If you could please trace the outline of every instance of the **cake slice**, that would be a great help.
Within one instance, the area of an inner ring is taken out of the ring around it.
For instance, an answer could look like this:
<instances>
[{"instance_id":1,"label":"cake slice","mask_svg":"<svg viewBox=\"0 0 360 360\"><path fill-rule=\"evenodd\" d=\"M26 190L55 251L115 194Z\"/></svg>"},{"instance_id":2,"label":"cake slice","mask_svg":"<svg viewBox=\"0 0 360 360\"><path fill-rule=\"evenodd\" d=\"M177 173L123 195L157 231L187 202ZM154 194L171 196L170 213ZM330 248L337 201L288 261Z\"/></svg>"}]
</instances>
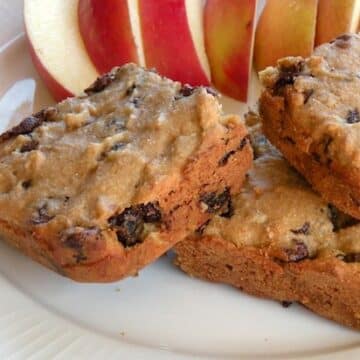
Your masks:
<instances>
[{"instance_id":1,"label":"cake slice","mask_svg":"<svg viewBox=\"0 0 360 360\"><path fill-rule=\"evenodd\" d=\"M0 233L2 237L45 266L75 280L90 282L103 282L114 281L136 273L204 223L215 213L227 211L231 194L239 191L243 178L252 161L252 152L245 127L237 116L223 116L217 97L213 90L201 87L195 88L172 81L132 64L128 64L101 77L79 97L71 98L25 119L18 125L0 136Z\"/></svg>"},{"instance_id":2,"label":"cake slice","mask_svg":"<svg viewBox=\"0 0 360 360\"><path fill-rule=\"evenodd\" d=\"M360 79L360 34L344 34L333 41L317 48L312 56L306 59L298 57L280 59L277 67L267 69L259 74L265 88L260 99L260 108L264 121L264 131L272 143L283 153L285 157L312 185L320 193L324 199L350 215L360 219Z\"/></svg>"},{"instance_id":3,"label":"cake slice","mask_svg":"<svg viewBox=\"0 0 360 360\"><path fill-rule=\"evenodd\" d=\"M280 301L286 306L293 302L299 302L320 315L360 330L360 225L357 220L342 213L322 199L287 162L262 134L257 116L251 114L248 120L252 125L249 129L253 145L255 158L253 167L239 195L232 197L232 214L217 215L205 226L198 229L197 233L189 237L175 246L176 264L187 273L202 279L230 284L250 294Z\"/></svg>"}]
</instances>

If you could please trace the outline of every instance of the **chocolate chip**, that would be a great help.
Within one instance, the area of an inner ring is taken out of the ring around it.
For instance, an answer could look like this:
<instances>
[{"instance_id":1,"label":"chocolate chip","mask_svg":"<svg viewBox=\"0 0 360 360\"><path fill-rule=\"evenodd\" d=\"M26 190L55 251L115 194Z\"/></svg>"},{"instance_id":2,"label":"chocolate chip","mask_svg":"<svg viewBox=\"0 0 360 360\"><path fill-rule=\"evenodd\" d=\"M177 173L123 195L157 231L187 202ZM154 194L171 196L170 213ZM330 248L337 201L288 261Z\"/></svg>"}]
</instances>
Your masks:
<instances>
[{"instance_id":1,"label":"chocolate chip","mask_svg":"<svg viewBox=\"0 0 360 360\"><path fill-rule=\"evenodd\" d=\"M233 266L229 264L227 264L225 265L228 270L231 271L233 270Z\"/></svg>"},{"instance_id":2,"label":"chocolate chip","mask_svg":"<svg viewBox=\"0 0 360 360\"><path fill-rule=\"evenodd\" d=\"M126 91L126 96L131 96L136 88L136 84L132 84Z\"/></svg>"},{"instance_id":3,"label":"chocolate chip","mask_svg":"<svg viewBox=\"0 0 360 360\"><path fill-rule=\"evenodd\" d=\"M119 132L123 130L125 130L125 123L123 119L119 118L113 118L105 125L109 128L112 128L114 131Z\"/></svg>"},{"instance_id":4,"label":"chocolate chip","mask_svg":"<svg viewBox=\"0 0 360 360\"><path fill-rule=\"evenodd\" d=\"M345 49L350 48L351 45L349 41L351 38L351 36L347 34L344 34L338 37L333 41L330 43L335 43L335 46L340 47L338 48Z\"/></svg>"},{"instance_id":5,"label":"chocolate chip","mask_svg":"<svg viewBox=\"0 0 360 360\"><path fill-rule=\"evenodd\" d=\"M83 249L84 244L85 242L89 242L91 240L98 240L100 237L100 232L98 228L87 228L89 229L84 229L68 234L64 237L62 241L64 245L65 246L78 251Z\"/></svg>"},{"instance_id":6,"label":"chocolate chip","mask_svg":"<svg viewBox=\"0 0 360 360\"><path fill-rule=\"evenodd\" d=\"M249 135L246 135L241 141L238 147L228 152L218 161L218 165L221 166L225 166L228 162L229 158L234 155L237 151L242 151L243 149L246 145L249 140Z\"/></svg>"},{"instance_id":7,"label":"chocolate chip","mask_svg":"<svg viewBox=\"0 0 360 360\"><path fill-rule=\"evenodd\" d=\"M299 75L304 70L305 62L303 60L289 64L284 64L286 63L281 64L280 69L281 72L286 74L290 74Z\"/></svg>"},{"instance_id":8,"label":"chocolate chip","mask_svg":"<svg viewBox=\"0 0 360 360\"><path fill-rule=\"evenodd\" d=\"M95 227L91 227L93 228L88 228L76 229L74 232L63 235L62 240L63 245L68 248L74 250L73 258L75 259L76 263L80 263L87 260L87 256L84 253L84 246L87 244L93 244L97 242L101 237L101 233L99 229Z\"/></svg>"},{"instance_id":9,"label":"chocolate chip","mask_svg":"<svg viewBox=\"0 0 360 360\"><path fill-rule=\"evenodd\" d=\"M44 123L45 122L48 122L55 121L58 114L58 112L57 108L53 107L48 107L37 113L34 116L42 119Z\"/></svg>"},{"instance_id":10,"label":"chocolate chip","mask_svg":"<svg viewBox=\"0 0 360 360\"><path fill-rule=\"evenodd\" d=\"M336 42L335 40L335 45L340 48L342 49L346 49L350 48L351 44L348 42L341 40L337 40Z\"/></svg>"},{"instance_id":11,"label":"chocolate chip","mask_svg":"<svg viewBox=\"0 0 360 360\"><path fill-rule=\"evenodd\" d=\"M180 93L183 97L187 97L192 95L196 88L191 86L192 85L186 84L185 83L179 91L179 95Z\"/></svg>"},{"instance_id":12,"label":"chocolate chip","mask_svg":"<svg viewBox=\"0 0 360 360\"><path fill-rule=\"evenodd\" d=\"M38 225L42 224L47 223L52 220L55 216L52 216L48 214L47 204L42 205L37 211L37 214L33 217L31 221L34 225Z\"/></svg>"},{"instance_id":13,"label":"chocolate chip","mask_svg":"<svg viewBox=\"0 0 360 360\"><path fill-rule=\"evenodd\" d=\"M310 97L314 94L314 90L312 89L307 89L309 90L305 90L303 93L304 99L304 104L305 104L309 101Z\"/></svg>"},{"instance_id":14,"label":"chocolate chip","mask_svg":"<svg viewBox=\"0 0 360 360\"><path fill-rule=\"evenodd\" d=\"M325 165L329 167L332 163L332 159L330 155L329 154L330 146L333 141L332 137L328 135L326 135L319 141L321 142L314 142L311 147L310 150L311 154L315 161L321 164Z\"/></svg>"},{"instance_id":15,"label":"chocolate chip","mask_svg":"<svg viewBox=\"0 0 360 360\"><path fill-rule=\"evenodd\" d=\"M230 197L226 204L226 210L220 214L221 217L226 218L230 218L234 215L235 211L232 201L231 197Z\"/></svg>"},{"instance_id":16,"label":"chocolate chip","mask_svg":"<svg viewBox=\"0 0 360 360\"><path fill-rule=\"evenodd\" d=\"M329 204L328 206L329 212L329 216L330 220L333 225L333 231L336 232L342 229L355 225L359 223L359 220L356 219L342 212L333 206L333 205Z\"/></svg>"},{"instance_id":17,"label":"chocolate chip","mask_svg":"<svg viewBox=\"0 0 360 360\"><path fill-rule=\"evenodd\" d=\"M205 87L206 92L211 95L215 97L217 97L219 95L218 91L211 87Z\"/></svg>"},{"instance_id":18,"label":"chocolate chip","mask_svg":"<svg viewBox=\"0 0 360 360\"><path fill-rule=\"evenodd\" d=\"M137 108L139 107L140 100L139 98L135 98L131 100L130 99L130 103L132 103L136 109Z\"/></svg>"},{"instance_id":19,"label":"chocolate chip","mask_svg":"<svg viewBox=\"0 0 360 360\"><path fill-rule=\"evenodd\" d=\"M210 223L211 219L208 219L208 220L204 222L201 226L196 229L195 231L198 235L202 235L206 228L209 223Z\"/></svg>"},{"instance_id":20,"label":"chocolate chip","mask_svg":"<svg viewBox=\"0 0 360 360\"><path fill-rule=\"evenodd\" d=\"M294 64L288 65L281 64L279 76L273 88L274 94L277 95L281 95L282 93L283 88L287 85L291 85L295 83L295 78L298 76L303 72L305 64L303 60L298 62Z\"/></svg>"},{"instance_id":21,"label":"chocolate chip","mask_svg":"<svg viewBox=\"0 0 360 360\"><path fill-rule=\"evenodd\" d=\"M30 134L33 130L40 126L46 121L51 121L55 119L57 112L57 108L49 107L33 115L26 118L16 126L0 135L0 141L5 141L13 137L20 135Z\"/></svg>"},{"instance_id":22,"label":"chocolate chip","mask_svg":"<svg viewBox=\"0 0 360 360\"><path fill-rule=\"evenodd\" d=\"M85 256L81 251L78 253L74 254L74 257L77 264L78 264L87 260L87 256Z\"/></svg>"},{"instance_id":23,"label":"chocolate chip","mask_svg":"<svg viewBox=\"0 0 360 360\"><path fill-rule=\"evenodd\" d=\"M301 241L294 239L294 246L291 248L285 249L285 252L287 256L287 261L290 262L296 262L300 261L309 257L309 253L306 244Z\"/></svg>"},{"instance_id":24,"label":"chocolate chip","mask_svg":"<svg viewBox=\"0 0 360 360\"><path fill-rule=\"evenodd\" d=\"M335 39L338 40L349 41L351 39L351 35L347 34L343 34L339 36Z\"/></svg>"},{"instance_id":25,"label":"chocolate chip","mask_svg":"<svg viewBox=\"0 0 360 360\"><path fill-rule=\"evenodd\" d=\"M109 221L112 227L116 229L116 233L119 241L126 247L129 247L141 242L140 236L143 230L144 224L141 211L138 207L131 207L125 209L121 214L111 218Z\"/></svg>"},{"instance_id":26,"label":"chocolate chip","mask_svg":"<svg viewBox=\"0 0 360 360\"><path fill-rule=\"evenodd\" d=\"M117 151L123 149L125 147L126 147L127 144L125 143L120 142L115 144L111 147L111 151Z\"/></svg>"},{"instance_id":27,"label":"chocolate chip","mask_svg":"<svg viewBox=\"0 0 360 360\"><path fill-rule=\"evenodd\" d=\"M39 145L39 142L35 140L31 139L33 140L31 140L27 142L20 148L20 152L22 153L29 152L35 150L36 150Z\"/></svg>"},{"instance_id":28,"label":"chocolate chip","mask_svg":"<svg viewBox=\"0 0 360 360\"><path fill-rule=\"evenodd\" d=\"M295 139L294 141L291 137L287 136L283 138L284 141L289 143L293 145L294 145L296 144Z\"/></svg>"},{"instance_id":29,"label":"chocolate chip","mask_svg":"<svg viewBox=\"0 0 360 360\"><path fill-rule=\"evenodd\" d=\"M25 190L26 189L30 188L32 184L32 180L27 180L22 182L22 186Z\"/></svg>"},{"instance_id":30,"label":"chocolate chip","mask_svg":"<svg viewBox=\"0 0 360 360\"><path fill-rule=\"evenodd\" d=\"M140 205L141 206L141 210L143 214L143 218L146 224L147 223L156 223L160 221L161 221L162 216L160 208L158 202L153 203L149 203Z\"/></svg>"},{"instance_id":31,"label":"chocolate chip","mask_svg":"<svg viewBox=\"0 0 360 360\"><path fill-rule=\"evenodd\" d=\"M290 301L281 301L281 305L285 308L287 308L291 306L292 304L292 302Z\"/></svg>"},{"instance_id":32,"label":"chocolate chip","mask_svg":"<svg viewBox=\"0 0 360 360\"><path fill-rule=\"evenodd\" d=\"M116 232L118 240L126 247L130 247L142 242L141 236L144 228L144 223L160 223L162 216L158 202L153 203L141 204L126 208L123 212L111 217L108 221L110 225Z\"/></svg>"},{"instance_id":33,"label":"chocolate chip","mask_svg":"<svg viewBox=\"0 0 360 360\"><path fill-rule=\"evenodd\" d=\"M248 135L246 135L241 141L237 149L241 151L243 150L246 145L250 140L250 136Z\"/></svg>"},{"instance_id":34,"label":"chocolate chip","mask_svg":"<svg viewBox=\"0 0 360 360\"><path fill-rule=\"evenodd\" d=\"M114 81L116 77L114 73L109 73L97 78L95 82L86 89L84 91L87 95L91 95L102 91L106 88Z\"/></svg>"},{"instance_id":35,"label":"chocolate chip","mask_svg":"<svg viewBox=\"0 0 360 360\"><path fill-rule=\"evenodd\" d=\"M225 166L228 162L229 158L237 152L234 150L232 150L228 152L218 161L218 165L221 166Z\"/></svg>"},{"instance_id":36,"label":"chocolate chip","mask_svg":"<svg viewBox=\"0 0 360 360\"><path fill-rule=\"evenodd\" d=\"M342 259L344 262L349 263L356 263L360 262L360 253L348 253L350 254L346 254Z\"/></svg>"},{"instance_id":37,"label":"chocolate chip","mask_svg":"<svg viewBox=\"0 0 360 360\"><path fill-rule=\"evenodd\" d=\"M298 234L309 235L310 233L310 224L309 222L305 222L300 228L296 229L291 229L290 231L294 234Z\"/></svg>"},{"instance_id":38,"label":"chocolate chip","mask_svg":"<svg viewBox=\"0 0 360 360\"><path fill-rule=\"evenodd\" d=\"M191 96L198 87L194 87L188 84L184 84L179 91L179 95L175 96L175 100L177 100L181 98L182 97L186 97ZM215 97L217 97L219 94L214 88L208 87L204 87L207 93Z\"/></svg>"},{"instance_id":39,"label":"chocolate chip","mask_svg":"<svg viewBox=\"0 0 360 360\"><path fill-rule=\"evenodd\" d=\"M230 201L231 201L231 197L229 188L227 187L222 193L218 194L215 192L206 193L201 195L200 198L200 202L205 204L207 208L206 211L209 213L215 213L222 209L226 205L227 207Z\"/></svg>"},{"instance_id":40,"label":"chocolate chip","mask_svg":"<svg viewBox=\"0 0 360 360\"><path fill-rule=\"evenodd\" d=\"M357 123L360 121L360 116L359 112L357 108L356 108L352 110L349 110L346 116L346 121L348 124L352 124Z\"/></svg>"},{"instance_id":41,"label":"chocolate chip","mask_svg":"<svg viewBox=\"0 0 360 360\"><path fill-rule=\"evenodd\" d=\"M311 155L316 162L321 163L321 158L319 154L317 153L311 153Z\"/></svg>"},{"instance_id":42,"label":"chocolate chip","mask_svg":"<svg viewBox=\"0 0 360 360\"><path fill-rule=\"evenodd\" d=\"M16 136L24 134L28 134L30 133L36 128L42 124L43 120L40 118L34 116L30 116L30 117L25 118L21 123L4 133L0 136L0 141L4 141Z\"/></svg>"},{"instance_id":43,"label":"chocolate chip","mask_svg":"<svg viewBox=\"0 0 360 360\"><path fill-rule=\"evenodd\" d=\"M290 85L294 84L294 81L295 77L291 74L283 73L285 74L280 74L280 75L275 84L273 90L275 95L281 95L281 92L286 85Z\"/></svg>"}]
</instances>

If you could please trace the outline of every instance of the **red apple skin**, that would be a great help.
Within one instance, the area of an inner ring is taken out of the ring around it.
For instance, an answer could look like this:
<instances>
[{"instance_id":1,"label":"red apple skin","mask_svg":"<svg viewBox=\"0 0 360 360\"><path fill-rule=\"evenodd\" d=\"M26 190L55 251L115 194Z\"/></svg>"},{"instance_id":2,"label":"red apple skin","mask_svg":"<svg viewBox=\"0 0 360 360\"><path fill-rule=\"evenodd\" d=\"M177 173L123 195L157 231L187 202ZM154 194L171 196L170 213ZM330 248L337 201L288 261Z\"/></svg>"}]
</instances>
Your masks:
<instances>
[{"instance_id":1,"label":"red apple skin","mask_svg":"<svg viewBox=\"0 0 360 360\"><path fill-rule=\"evenodd\" d=\"M247 98L252 60L255 15L256 7L256 0L207 0L205 8L204 20L205 30L205 45L210 65L213 84L224 94L246 103Z\"/></svg>"},{"instance_id":2,"label":"red apple skin","mask_svg":"<svg viewBox=\"0 0 360 360\"><path fill-rule=\"evenodd\" d=\"M162 75L181 82L196 86L199 85L209 85L209 80L199 61L188 24L187 20L185 0L139 0L139 12L142 34L145 59L147 67L156 69Z\"/></svg>"},{"instance_id":3,"label":"red apple skin","mask_svg":"<svg viewBox=\"0 0 360 360\"><path fill-rule=\"evenodd\" d=\"M44 66L38 57L28 37L27 36L27 41L31 57L34 65L38 73L44 82L46 86L49 90L54 99L58 102L75 95L66 89L58 82L57 82Z\"/></svg>"},{"instance_id":4,"label":"red apple skin","mask_svg":"<svg viewBox=\"0 0 360 360\"><path fill-rule=\"evenodd\" d=\"M123 0L79 0L78 10L79 26L81 34L90 57L95 66L100 73L104 73L109 71L115 66L119 66L129 62L139 63L135 41L133 37L130 20L128 5L127 1Z\"/></svg>"}]
</instances>

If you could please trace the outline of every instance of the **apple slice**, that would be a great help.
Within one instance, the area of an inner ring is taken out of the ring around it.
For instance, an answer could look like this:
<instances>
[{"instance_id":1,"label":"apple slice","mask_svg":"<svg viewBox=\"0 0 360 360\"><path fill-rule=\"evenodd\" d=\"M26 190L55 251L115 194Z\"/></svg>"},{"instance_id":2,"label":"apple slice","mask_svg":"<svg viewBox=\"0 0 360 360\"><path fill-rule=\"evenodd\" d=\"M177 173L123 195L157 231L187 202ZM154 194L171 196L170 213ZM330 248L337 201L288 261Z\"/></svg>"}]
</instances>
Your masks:
<instances>
[{"instance_id":1,"label":"apple slice","mask_svg":"<svg viewBox=\"0 0 360 360\"><path fill-rule=\"evenodd\" d=\"M203 0L139 0L139 13L145 60L147 68L155 67L159 73L172 79L193 85L208 85L210 77L209 67L207 61L203 39L202 15L203 7Z\"/></svg>"},{"instance_id":2,"label":"apple slice","mask_svg":"<svg viewBox=\"0 0 360 360\"><path fill-rule=\"evenodd\" d=\"M26 31L30 46L31 53L35 66L54 97L58 101L68 96L78 94L91 83L95 80L98 74L87 53L79 31L77 11L78 0L24 0L24 12Z\"/></svg>"},{"instance_id":3,"label":"apple slice","mask_svg":"<svg viewBox=\"0 0 360 360\"><path fill-rule=\"evenodd\" d=\"M206 51L209 59L213 83L221 92L241 101L246 102L252 61L253 43L254 36L256 5L256 0L208 0L205 7L205 39Z\"/></svg>"},{"instance_id":4,"label":"apple slice","mask_svg":"<svg viewBox=\"0 0 360 360\"><path fill-rule=\"evenodd\" d=\"M315 44L318 45L327 42L344 33L351 32L356 32L357 30L360 18L360 0L319 0L318 11L316 34Z\"/></svg>"},{"instance_id":5,"label":"apple slice","mask_svg":"<svg viewBox=\"0 0 360 360\"><path fill-rule=\"evenodd\" d=\"M266 67L275 65L278 59L287 56L309 56L313 50L315 37L315 31L318 0L284 1L285 0L268 0L259 21L256 33L254 57L255 67L259 71Z\"/></svg>"},{"instance_id":6,"label":"apple slice","mask_svg":"<svg viewBox=\"0 0 360 360\"><path fill-rule=\"evenodd\" d=\"M122 65L129 62L139 63L138 58L137 50L131 24L128 3L127 1L111 0L79 0L79 21L80 31L89 54L93 62L101 74L109 71L115 66Z\"/></svg>"}]
</instances>

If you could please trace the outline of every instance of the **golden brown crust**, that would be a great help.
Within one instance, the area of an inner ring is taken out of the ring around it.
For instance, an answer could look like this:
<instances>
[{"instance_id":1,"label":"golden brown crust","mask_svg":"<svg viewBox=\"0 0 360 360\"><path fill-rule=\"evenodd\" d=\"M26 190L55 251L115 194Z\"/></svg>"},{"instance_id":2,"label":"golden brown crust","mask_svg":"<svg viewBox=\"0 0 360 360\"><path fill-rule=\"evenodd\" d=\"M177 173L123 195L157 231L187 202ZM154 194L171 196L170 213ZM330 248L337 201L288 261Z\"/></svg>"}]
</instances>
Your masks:
<instances>
[{"instance_id":1,"label":"golden brown crust","mask_svg":"<svg viewBox=\"0 0 360 360\"><path fill-rule=\"evenodd\" d=\"M227 283L253 295L282 301L299 302L316 313L327 318L360 330L360 267L356 264L347 264L334 257L325 257L317 259L309 259L294 263L281 262L271 257L265 249L248 246L238 247L230 242L218 237L205 236L200 238L192 237L180 243L175 246L176 257L175 262L181 269L190 275L215 282Z\"/></svg>"},{"instance_id":2,"label":"golden brown crust","mask_svg":"<svg viewBox=\"0 0 360 360\"><path fill-rule=\"evenodd\" d=\"M261 94L260 109L263 119L263 130L265 134L269 139L283 154L288 161L309 181L316 191L318 191L325 200L336 205L342 211L360 220L360 187L352 185L349 177L344 172L342 176L337 175L338 172L317 160L312 156L299 150L294 143L285 136L280 135L283 133L282 126L287 121L284 102L284 98L273 96L266 90ZM298 137L301 136L301 131L298 131Z\"/></svg>"},{"instance_id":3,"label":"golden brown crust","mask_svg":"<svg viewBox=\"0 0 360 360\"><path fill-rule=\"evenodd\" d=\"M360 51L360 36L356 34L343 34L330 43L319 46L309 58L290 57L279 60L276 67L270 67L260 73L260 77L265 89L260 99L260 107L264 122L264 132L284 154L291 164L298 169L322 196L341 210L360 219L360 190L359 181L360 177L359 128L360 117L358 96L360 83L358 74L360 67L359 55Z\"/></svg>"},{"instance_id":4,"label":"golden brown crust","mask_svg":"<svg viewBox=\"0 0 360 360\"><path fill-rule=\"evenodd\" d=\"M66 257L61 249L51 247L51 242L46 237L47 233L38 232L31 234L9 227L7 223L0 219L0 234L9 242L40 263L56 271L77 281L96 282L106 282L118 280L129 275L134 275L143 267L153 261L188 234L196 229L209 219L211 214L202 210L201 201L201 195L205 193L220 192L229 187L231 193L239 192L246 172L252 163L252 151L248 140L240 151L232 152L239 147L239 142L247 136L247 132L243 124L229 121L222 133L218 128L212 128L205 132L200 147L193 157L189 160L183 169L181 176L177 176L158 183L147 196L148 201L158 201L163 212L163 221L166 225L155 235L151 234L140 244L127 248L112 245L111 241L107 241L105 249L98 246L103 257L81 264L68 265ZM221 161L231 151L231 156L225 162Z\"/></svg>"}]
</instances>

